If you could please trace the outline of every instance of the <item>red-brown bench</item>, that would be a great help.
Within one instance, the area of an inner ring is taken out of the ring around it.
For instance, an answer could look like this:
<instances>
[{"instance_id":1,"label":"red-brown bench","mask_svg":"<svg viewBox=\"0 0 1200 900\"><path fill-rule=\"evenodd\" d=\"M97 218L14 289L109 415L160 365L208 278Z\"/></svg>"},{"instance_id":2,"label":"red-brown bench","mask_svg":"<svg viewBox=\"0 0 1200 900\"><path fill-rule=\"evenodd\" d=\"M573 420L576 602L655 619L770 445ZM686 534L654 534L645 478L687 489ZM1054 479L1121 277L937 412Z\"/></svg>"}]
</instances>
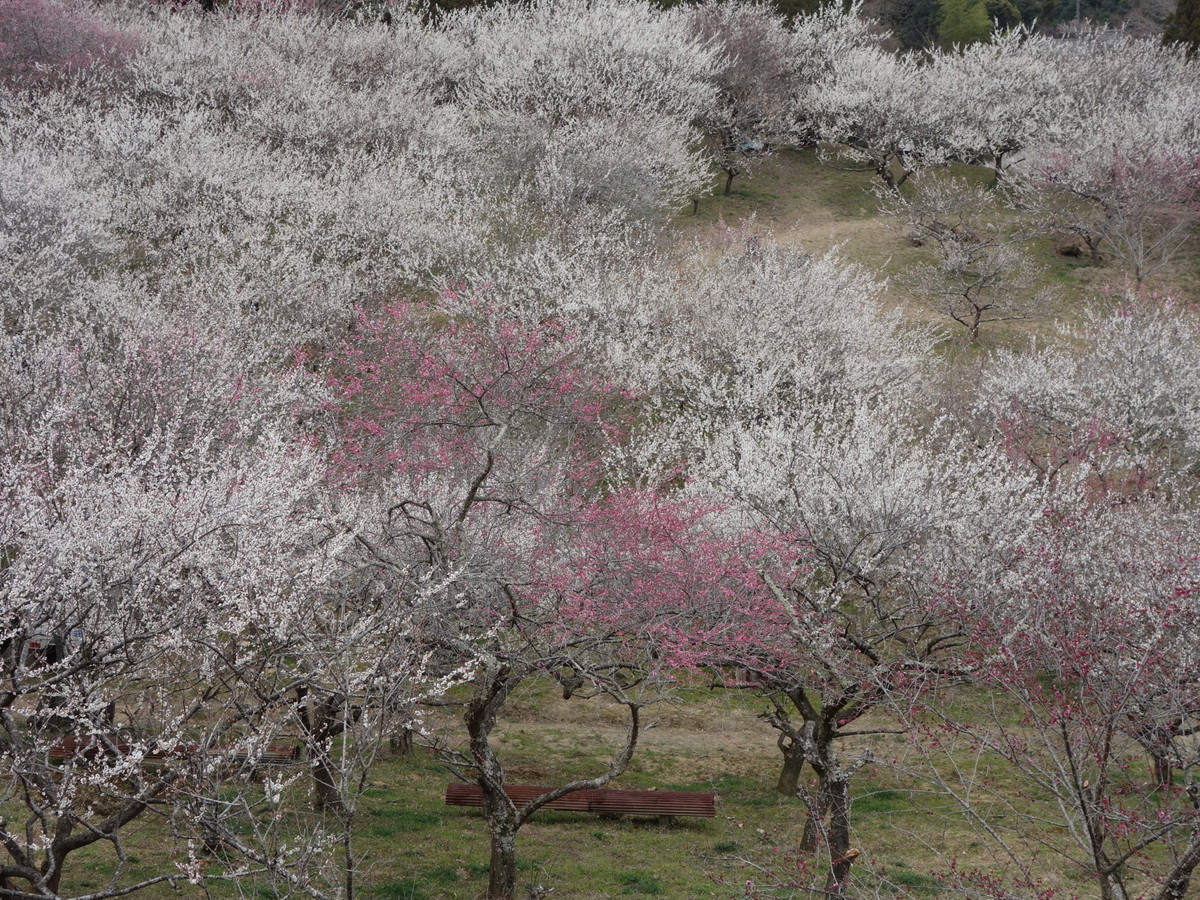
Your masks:
<instances>
[{"instance_id":1,"label":"red-brown bench","mask_svg":"<svg viewBox=\"0 0 1200 900\"><path fill-rule=\"evenodd\" d=\"M67 735L58 739L49 746L48 754L51 760L70 760L79 758L89 761L101 756L114 757L128 755L135 746L126 739L118 737L82 736ZM253 758L254 765L286 765L300 760L301 748L295 745L280 745L272 744ZM200 744L194 743L178 743L169 747L151 746L145 754L145 758L154 760L190 758L200 754ZM231 760L237 762L246 762L248 757L245 751L219 751L228 753Z\"/></svg>"},{"instance_id":2,"label":"red-brown bench","mask_svg":"<svg viewBox=\"0 0 1200 900\"><path fill-rule=\"evenodd\" d=\"M716 812L713 792L612 789L584 789L567 794L546 804L543 809L616 815L715 817ZM478 784L453 782L448 785L445 797L446 805L483 807L483 790ZM506 785L505 792L518 807L550 791L550 787L526 785Z\"/></svg>"}]
</instances>

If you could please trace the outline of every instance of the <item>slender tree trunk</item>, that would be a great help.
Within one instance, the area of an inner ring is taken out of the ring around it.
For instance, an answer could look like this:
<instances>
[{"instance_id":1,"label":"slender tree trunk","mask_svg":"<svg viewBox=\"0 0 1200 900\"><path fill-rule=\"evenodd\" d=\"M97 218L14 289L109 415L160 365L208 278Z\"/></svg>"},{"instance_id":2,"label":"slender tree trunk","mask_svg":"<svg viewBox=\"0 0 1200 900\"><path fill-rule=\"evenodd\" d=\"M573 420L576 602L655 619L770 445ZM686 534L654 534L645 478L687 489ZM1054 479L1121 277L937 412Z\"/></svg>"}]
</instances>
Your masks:
<instances>
[{"instance_id":1,"label":"slender tree trunk","mask_svg":"<svg viewBox=\"0 0 1200 900\"><path fill-rule=\"evenodd\" d=\"M736 169L725 169L726 175L726 179L723 192L724 197L730 195L732 185L734 178L737 173Z\"/></svg>"},{"instance_id":2,"label":"slender tree trunk","mask_svg":"<svg viewBox=\"0 0 1200 900\"><path fill-rule=\"evenodd\" d=\"M345 891L344 900L355 900L356 882L355 876L356 872L356 867L353 849L353 838L351 829L348 822L343 832L343 863L345 871Z\"/></svg>"}]
</instances>

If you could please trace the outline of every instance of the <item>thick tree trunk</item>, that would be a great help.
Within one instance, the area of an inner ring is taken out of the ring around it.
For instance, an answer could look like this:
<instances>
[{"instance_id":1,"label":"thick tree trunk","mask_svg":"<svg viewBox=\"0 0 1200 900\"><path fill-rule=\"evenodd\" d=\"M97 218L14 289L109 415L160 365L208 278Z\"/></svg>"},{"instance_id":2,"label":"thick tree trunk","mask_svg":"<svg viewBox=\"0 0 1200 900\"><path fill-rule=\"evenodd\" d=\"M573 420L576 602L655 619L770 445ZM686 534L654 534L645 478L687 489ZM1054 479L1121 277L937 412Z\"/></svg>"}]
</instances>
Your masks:
<instances>
[{"instance_id":1,"label":"thick tree trunk","mask_svg":"<svg viewBox=\"0 0 1200 900\"><path fill-rule=\"evenodd\" d=\"M490 733L496 723L498 713L506 701L515 679L511 669L503 664L486 668L477 675L474 695L465 708L464 718L469 737L470 754L477 769L477 782L482 790L485 817L489 828L491 854L487 900L515 900L516 874L515 836L519 826L516 809L505 793L503 767L490 745Z\"/></svg>"},{"instance_id":2,"label":"thick tree trunk","mask_svg":"<svg viewBox=\"0 0 1200 900\"><path fill-rule=\"evenodd\" d=\"M879 176L890 193L898 193L898 186L891 170L889 161L886 160L876 165L876 171Z\"/></svg>"},{"instance_id":3,"label":"thick tree trunk","mask_svg":"<svg viewBox=\"0 0 1200 900\"><path fill-rule=\"evenodd\" d=\"M341 714L345 698L341 695L329 695L314 705L312 742L310 748L315 792L318 810L327 814L344 815L346 811L344 800L330 754L332 741L346 729Z\"/></svg>"},{"instance_id":4,"label":"thick tree trunk","mask_svg":"<svg viewBox=\"0 0 1200 900\"><path fill-rule=\"evenodd\" d=\"M1153 767L1153 775L1155 786L1159 789L1164 789L1170 787L1173 781L1173 769L1170 758L1166 752L1157 748L1148 748L1148 752L1151 758Z\"/></svg>"},{"instance_id":5,"label":"thick tree trunk","mask_svg":"<svg viewBox=\"0 0 1200 900\"><path fill-rule=\"evenodd\" d=\"M414 738L415 732L411 729L406 727L389 737L389 746L395 752L405 756L412 756L414 749Z\"/></svg>"},{"instance_id":6,"label":"thick tree trunk","mask_svg":"<svg viewBox=\"0 0 1200 900\"><path fill-rule=\"evenodd\" d=\"M58 833L49 849L43 868L44 879L40 887L54 895L58 894L66 859L69 852L66 846L74 827L66 816L58 819L57 828Z\"/></svg>"},{"instance_id":7,"label":"thick tree trunk","mask_svg":"<svg viewBox=\"0 0 1200 900\"><path fill-rule=\"evenodd\" d=\"M818 788L817 795L809 804L808 814L806 820L800 843L800 850L807 852L817 851L822 835L826 832L825 819L830 807L830 796L823 783Z\"/></svg>"},{"instance_id":8,"label":"thick tree trunk","mask_svg":"<svg viewBox=\"0 0 1200 900\"><path fill-rule=\"evenodd\" d=\"M843 896L846 892L851 865L858 853L850 846L850 806L849 777L840 771L836 776L830 779L825 786L830 806L830 820L828 841L831 867L824 891L830 896Z\"/></svg>"},{"instance_id":9,"label":"thick tree trunk","mask_svg":"<svg viewBox=\"0 0 1200 900\"><path fill-rule=\"evenodd\" d=\"M327 814L341 815L345 813L345 805L339 788L334 770L330 763L327 753L320 753L313 762L313 775L317 810Z\"/></svg>"},{"instance_id":10,"label":"thick tree trunk","mask_svg":"<svg viewBox=\"0 0 1200 900\"><path fill-rule=\"evenodd\" d=\"M779 794L792 798L796 797L799 789L799 780L805 761L803 748L793 741L786 741L781 737L779 745L784 757L783 766L778 779L776 789Z\"/></svg>"},{"instance_id":11,"label":"thick tree trunk","mask_svg":"<svg viewBox=\"0 0 1200 900\"><path fill-rule=\"evenodd\" d=\"M517 872L515 846L516 830L515 817L507 798L503 796L489 803L488 794L485 790L485 808L489 827L491 852L487 898L491 900L515 900Z\"/></svg>"}]
</instances>

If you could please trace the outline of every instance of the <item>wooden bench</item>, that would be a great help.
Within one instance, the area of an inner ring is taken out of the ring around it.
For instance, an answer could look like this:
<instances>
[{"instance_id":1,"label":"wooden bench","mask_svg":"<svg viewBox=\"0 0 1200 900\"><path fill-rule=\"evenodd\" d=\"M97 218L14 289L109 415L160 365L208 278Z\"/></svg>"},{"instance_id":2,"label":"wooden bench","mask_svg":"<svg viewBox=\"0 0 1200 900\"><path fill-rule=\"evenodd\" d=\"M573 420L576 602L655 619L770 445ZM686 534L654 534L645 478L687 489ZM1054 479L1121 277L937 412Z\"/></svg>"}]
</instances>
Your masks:
<instances>
[{"instance_id":1,"label":"wooden bench","mask_svg":"<svg viewBox=\"0 0 1200 900\"><path fill-rule=\"evenodd\" d=\"M102 756L113 757L128 755L134 748L133 744L124 738L96 736L64 736L51 743L48 753L51 760L69 760L79 758L90 761ZM177 744L168 748L155 747L147 751L145 757L151 759L185 758L195 755L199 749L199 744Z\"/></svg>"},{"instance_id":2,"label":"wooden bench","mask_svg":"<svg viewBox=\"0 0 1200 900\"><path fill-rule=\"evenodd\" d=\"M569 793L546 804L543 809L615 815L634 815L668 817L679 816L715 817L714 793L707 792L613 789L586 789ZM446 805L483 807L483 790L478 784L453 782L448 785L445 797ZM551 791L551 787L524 785L506 785L505 792L517 807L521 807L530 801Z\"/></svg>"},{"instance_id":3,"label":"wooden bench","mask_svg":"<svg viewBox=\"0 0 1200 900\"><path fill-rule=\"evenodd\" d=\"M133 743L121 737L81 736L68 735L58 739L49 746L48 757L53 760L65 760L80 759L91 761L101 756L112 757L128 755L134 748ZM287 765L301 760L301 748L297 745L271 744L260 754L253 758L254 765ZM147 749L144 758L152 760L183 759L198 756L201 750L200 743L180 743L167 747L154 745ZM245 764L250 758L244 750L230 751L218 748L215 753L228 755L231 761Z\"/></svg>"}]
</instances>

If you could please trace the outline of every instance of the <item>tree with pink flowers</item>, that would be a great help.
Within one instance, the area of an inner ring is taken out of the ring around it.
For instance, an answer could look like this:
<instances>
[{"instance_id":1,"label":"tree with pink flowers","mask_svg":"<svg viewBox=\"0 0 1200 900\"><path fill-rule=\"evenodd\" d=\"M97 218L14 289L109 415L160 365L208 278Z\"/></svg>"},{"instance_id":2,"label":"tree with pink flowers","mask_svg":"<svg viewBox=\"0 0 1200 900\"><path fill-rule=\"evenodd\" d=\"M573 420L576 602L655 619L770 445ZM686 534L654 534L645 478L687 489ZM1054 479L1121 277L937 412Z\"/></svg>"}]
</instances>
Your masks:
<instances>
[{"instance_id":1,"label":"tree with pink flowers","mask_svg":"<svg viewBox=\"0 0 1200 900\"><path fill-rule=\"evenodd\" d=\"M481 786L491 843L490 899L507 900L516 892L516 833L537 809L572 790L600 787L625 771L643 728L642 709L668 695L678 671L698 668L704 628L726 628L724 619L701 623L702 595L728 597L744 589L747 577L739 558L709 531L703 506L673 502L649 490L631 490L605 484L604 450L621 436L634 398L589 370L576 358L573 337L554 322L522 327L498 313L492 302L450 296L437 306L396 305L380 320L361 317L354 336L320 360L331 397L323 429L335 482L370 499L355 534L362 562L422 591L409 590L412 641L436 660L443 674L469 686L462 704L466 743L437 738L434 745L453 771ZM605 771L569 782L519 808L504 794L505 766L490 738L514 689L539 675L558 681L566 698L606 698L627 710L627 734Z\"/></svg>"},{"instance_id":2,"label":"tree with pink flowers","mask_svg":"<svg viewBox=\"0 0 1200 900\"><path fill-rule=\"evenodd\" d=\"M79 6L50 0L0 0L0 82L18 88L45 86L86 73L95 79L123 71L142 42L136 33L115 28Z\"/></svg>"},{"instance_id":3,"label":"tree with pink flowers","mask_svg":"<svg viewBox=\"0 0 1200 900\"><path fill-rule=\"evenodd\" d=\"M971 639L967 661L978 684L994 699L989 714L967 718L942 712L923 735L932 748L930 772L941 773L942 787L993 844L1016 880L1034 881L1038 873L1031 861L1038 854L1021 823L1035 819L1054 823L1068 839L1050 849L1089 880L1098 897L1115 900L1139 896L1176 900L1186 897L1200 857L1200 800L1194 780L1199 758L1193 737L1200 732L1200 669L1193 638L1200 623L1200 564L1189 515L1151 497L1134 503L1092 497L1083 484L1083 491L1063 490L987 597L948 591L947 602ZM1029 793L996 790L994 765L1002 765L1006 777L1018 773ZM979 763L970 771L945 765L944 753L972 752ZM1008 896L998 884L989 897Z\"/></svg>"}]
</instances>

